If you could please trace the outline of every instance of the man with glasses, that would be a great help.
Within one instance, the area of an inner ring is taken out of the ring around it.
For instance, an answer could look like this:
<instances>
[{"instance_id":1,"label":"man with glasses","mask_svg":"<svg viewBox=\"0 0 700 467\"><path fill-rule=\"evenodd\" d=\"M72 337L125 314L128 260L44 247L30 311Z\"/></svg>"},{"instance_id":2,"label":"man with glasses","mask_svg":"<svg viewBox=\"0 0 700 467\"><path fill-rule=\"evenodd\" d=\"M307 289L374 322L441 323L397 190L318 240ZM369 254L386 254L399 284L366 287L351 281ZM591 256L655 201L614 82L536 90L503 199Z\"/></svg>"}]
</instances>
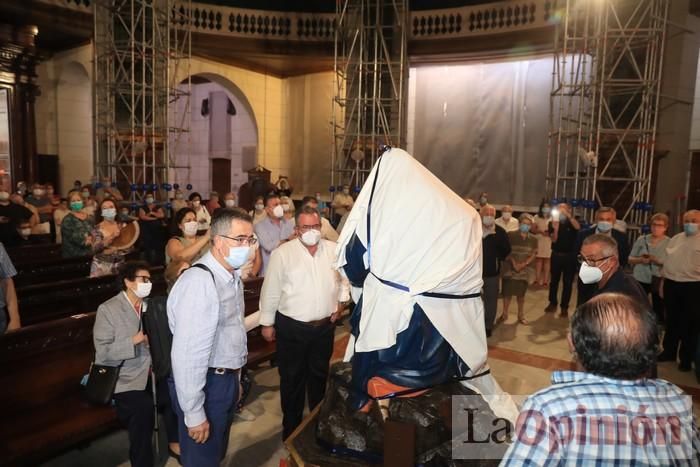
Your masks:
<instances>
[{"instance_id":1,"label":"man with glasses","mask_svg":"<svg viewBox=\"0 0 700 467\"><path fill-rule=\"evenodd\" d=\"M280 203L280 197L276 194L269 194L264 198L266 217L255 225L255 233L259 240L263 263L259 275L264 276L271 252L283 243L295 238L294 223L291 219L284 218L284 211Z\"/></svg>"},{"instance_id":2,"label":"man with glasses","mask_svg":"<svg viewBox=\"0 0 700 467\"><path fill-rule=\"evenodd\" d=\"M626 275L620 265L617 241L610 236L602 234L594 234L584 239L578 259L581 264L579 276L582 283L594 287L593 296L611 292L623 294L635 300L646 308L650 307L649 300L641 287L633 277Z\"/></svg>"},{"instance_id":3,"label":"man with glasses","mask_svg":"<svg viewBox=\"0 0 700 467\"><path fill-rule=\"evenodd\" d=\"M283 439L287 438L301 422L307 394L310 409L314 408L323 399L333 347L335 323L343 308L342 303L348 300L348 284L334 267L336 243L321 238L321 217L316 209L306 206L296 212L296 239L281 246L272 253L261 292L260 304L262 335L268 341L276 340L283 422Z\"/></svg>"},{"instance_id":4,"label":"man with glasses","mask_svg":"<svg viewBox=\"0 0 700 467\"><path fill-rule=\"evenodd\" d=\"M239 210L226 208L217 210L211 221L211 249L176 281L168 298L168 322L173 335L171 355L173 375L169 381L170 394L178 418L182 463L187 466L218 466L226 451L229 431L239 393L240 368L245 365L247 358L247 340L244 322L244 299L239 270L248 260L255 241L251 216Z\"/></svg>"},{"instance_id":5,"label":"man with glasses","mask_svg":"<svg viewBox=\"0 0 700 467\"><path fill-rule=\"evenodd\" d=\"M603 235L612 238L617 243L618 257L618 262L623 268L627 265L630 250L626 235L620 231L613 228L616 223L616 212L612 207L602 206L596 212L596 224L588 229L580 230L577 235L575 251L579 252L586 238L593 235ZM577 306L582 304L592 297L596 288L588 286L579 280L577 284Z\"/></svg>"}]
</instances>

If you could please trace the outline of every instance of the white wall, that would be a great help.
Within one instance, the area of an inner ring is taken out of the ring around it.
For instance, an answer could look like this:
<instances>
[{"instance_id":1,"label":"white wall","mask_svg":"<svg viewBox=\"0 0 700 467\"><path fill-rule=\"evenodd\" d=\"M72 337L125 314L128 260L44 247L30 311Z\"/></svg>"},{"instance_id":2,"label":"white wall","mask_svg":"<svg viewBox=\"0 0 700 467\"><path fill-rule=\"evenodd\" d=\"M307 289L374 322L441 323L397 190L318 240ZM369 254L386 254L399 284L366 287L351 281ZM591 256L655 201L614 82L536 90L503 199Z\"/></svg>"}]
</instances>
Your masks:
<instances>
[{"instance_id":1,"label":"white wall","mask_svg":"<svg viewBox=\"0 0 700 467\"><path fill-rule=\"evenodd\" d=\"M42 94L36 101L35 105L37 136L37 152L41 154L57 154L59 159L60 188L64 195L76 179L89 181L93 173L93 140L91 67L92 53L92 44L83 46L56 54L50 59L42 63L37 69L38 81Z\"/></svg>"},{"instance_id":2,"label":"white wall","mask_svg":"<svg viewBox=\"0 0 700 467\"><path fill-rule=\"evenodd\" d=\"M189 122L189 141L185 141L181 144L171 146L176 156L176 165L190 167L174 169L171 182L183 185L192 184L193 190L199 192L203 197L208 197L212 182L210 157L231 158L231 183L235 192L247 179L246 171L254 167L243 167L242 152L244 146L258 146L258 134L254 117L248 103L231 90L232 83L227 88L218 83L192 84L191 105L192 110ZM224 91L235 106L237 114L229 117L231 129L231 144L227 154L212 156L209 149L210 126L211 120L210 115L202 116L201 111L203 99L210 98L210 92ZM183 101L181 100L175 105L179 105L179 113L183 111Z\"/></svg>"},{"instance_id":3,"label":"white wall","mask_svg":"<svg viewBox=\"0 0 700 467\"><path fill-rule=\"evenodd\" d=\"M282 149L280 171L281 175L288 175L294 189L293 198L297 199L316 192L327 193L330 182L330 168L333 139L331 124L334 75L331 71L292 77L284 80L284 104L285 114L282 127Z\"/></svg>"}]
</instances>

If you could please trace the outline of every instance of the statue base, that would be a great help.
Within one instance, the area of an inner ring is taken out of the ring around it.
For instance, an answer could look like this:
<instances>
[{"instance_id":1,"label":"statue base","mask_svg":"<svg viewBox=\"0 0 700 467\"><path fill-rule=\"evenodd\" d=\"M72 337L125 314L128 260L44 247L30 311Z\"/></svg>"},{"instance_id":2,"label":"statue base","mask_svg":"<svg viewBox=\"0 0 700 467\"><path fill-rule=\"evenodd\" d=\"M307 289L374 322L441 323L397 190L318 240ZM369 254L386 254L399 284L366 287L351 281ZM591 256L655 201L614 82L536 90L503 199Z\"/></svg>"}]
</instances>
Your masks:
<instances>
[{"instance_id":1,"label":"statue base","mask_svg":"<svg viewBox=\"0 0 700 467\"><path fill-rule=\"evenodd\" d=\"M316 407L303 423L286 442L293 465L318 466L364 467L386 465L397 467L420 465L427 467L450 466L497 466L507 447L506 443L484 446L475 443L468 445L466 459L453 459L452 451L453 443L464 443L465 433L453 433L458 438L453 440L452 419L452 396L476 396L468 398L469 409L476 415L469 421L473 438L488 437L493 431L493 421L496 417L484 399L458 382L440 386L416 397L391 399L387 420L384 420L376 402L367 414L349 407L351 364L339 363L331 367L330 376L324 401Z\"/></svg>"}]
</instances>

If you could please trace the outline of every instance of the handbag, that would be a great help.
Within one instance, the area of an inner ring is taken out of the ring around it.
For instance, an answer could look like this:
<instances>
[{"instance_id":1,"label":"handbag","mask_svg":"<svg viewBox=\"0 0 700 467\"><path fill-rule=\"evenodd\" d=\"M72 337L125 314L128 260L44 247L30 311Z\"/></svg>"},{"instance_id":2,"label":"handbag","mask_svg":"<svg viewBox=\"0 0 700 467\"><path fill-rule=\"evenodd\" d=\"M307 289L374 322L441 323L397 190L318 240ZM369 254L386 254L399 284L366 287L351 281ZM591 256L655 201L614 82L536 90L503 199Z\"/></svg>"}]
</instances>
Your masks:
<instances>
[{"instance_id":1,"label":"handbag","mask_svg":"<svg viewBox=\"0 0 700 467\"><path fill-rule=\"evenodd\" d=\"M97 364L93 361L91 364L85 389L85 396L90 403L97 405L108 405L111 403L119 376L120 370L126 360L123 360L117 367ZM142 322L140 319L138 330L140 331L142 327Z\"/></svg>"},{"instance_id":2,"label":"handbag","mask_svg":"<svg viewBox=\"0 0 700 467\"><path fill-rule=\"evenodd\" d=\"M87 382L85 389L85 395L88 401L97 405L107 405L111 403L116 385L119 377L120 370L124 362L124 361L117 367L97 364L93 361L91 364Z\"/></svg>"}]
</instances>

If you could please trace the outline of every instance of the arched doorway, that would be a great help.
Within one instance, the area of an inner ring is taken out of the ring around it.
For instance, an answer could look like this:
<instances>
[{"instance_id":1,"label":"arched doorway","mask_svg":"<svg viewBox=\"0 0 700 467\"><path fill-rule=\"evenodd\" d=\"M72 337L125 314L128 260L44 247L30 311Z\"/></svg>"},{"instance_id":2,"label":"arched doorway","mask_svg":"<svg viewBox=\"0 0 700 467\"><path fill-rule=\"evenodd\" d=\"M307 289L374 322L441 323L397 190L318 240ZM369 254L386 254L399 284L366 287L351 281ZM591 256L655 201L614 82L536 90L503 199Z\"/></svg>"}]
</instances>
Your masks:
<instances>
[{"instance_id":1,"label":"arched doorway","mask_svg":"<svg viewBox=\"0 0 700 467\"><path fill-rule=\"evenodd\" d=\"M171 144L171 150L175 157L175 167L171 172L170 181L183 186L192 185L192 191L196 191L206 198L212 190L218 191L220 195L228 191L237 191L239 187L247 181L247 170L257 166L258 130L254 113L248 99L234 83L219 75L211 73L203 73L191 76L190 112L187 117L185 106L185 99L181 99L172 104L171 114L180 119L179 125L189 130ZM185 80L180 84L181 90L186 90L187 84Z\"/></svg>"}]
</instances>

